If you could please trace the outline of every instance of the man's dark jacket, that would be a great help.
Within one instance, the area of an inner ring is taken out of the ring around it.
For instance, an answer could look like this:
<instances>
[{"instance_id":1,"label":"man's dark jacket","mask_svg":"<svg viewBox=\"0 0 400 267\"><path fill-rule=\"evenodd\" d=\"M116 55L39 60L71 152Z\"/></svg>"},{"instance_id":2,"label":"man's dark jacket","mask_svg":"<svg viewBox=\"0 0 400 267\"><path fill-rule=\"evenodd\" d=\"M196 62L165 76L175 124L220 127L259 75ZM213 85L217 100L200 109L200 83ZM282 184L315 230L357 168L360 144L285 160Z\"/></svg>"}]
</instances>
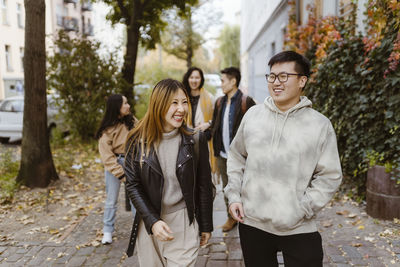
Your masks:
<instances>
[{"instance_id":1,"label":"man's dark jacket","mask_svg":"<svg viewBox=\"0 0 400 267\"><path fill-rule=\"evenodd\" d=\"M192 224L195 217L198 223L200 232L213 232L212 212L213 208L213 199L211 175L207 140L204 134L200 133L199 139L198 158L194 153L194 139L192 135L181 134L182 138L178 153L176 165L176 175L180 185L187 210L190 224ZM133 252L140 221L143 220L146 229L148 234L152 234L151 229L154 223L160 220L162 195L164 183L164 179L160 165L156 154L154 148L151 149L148 156L141 152L139 147L127 151L125 162L126 186L129 197L136 209L136 214L132 230L131 237L127 254L131 256Z\"/></svg>"},{"instance_id":2,"label":"man's dark jacket","mask_svg":"<svg viewBox=\"0 0 400 267\"><path fill-rule=\"evenodd\" d=\"M225 94L216 100L213 115L212 124L210 128L211 135L213 139L214 154L216 157L220 156L220 152L225 150L223 148L222 130L223 126L221 122L222 122L222 118L224 114L222 114L223 108L227 101L227 97ZM232 126L233 124L232 131L232 135L229 141L231 143L238 129L245 112L243 112L242 108L242 104L243 94L239 89L236 96L235 95L236 100L234 104L234 112ZM254 101L251 97L247 96L246 99L245 111L246 111L256 103Z\"/></svg>"}]
</instances>

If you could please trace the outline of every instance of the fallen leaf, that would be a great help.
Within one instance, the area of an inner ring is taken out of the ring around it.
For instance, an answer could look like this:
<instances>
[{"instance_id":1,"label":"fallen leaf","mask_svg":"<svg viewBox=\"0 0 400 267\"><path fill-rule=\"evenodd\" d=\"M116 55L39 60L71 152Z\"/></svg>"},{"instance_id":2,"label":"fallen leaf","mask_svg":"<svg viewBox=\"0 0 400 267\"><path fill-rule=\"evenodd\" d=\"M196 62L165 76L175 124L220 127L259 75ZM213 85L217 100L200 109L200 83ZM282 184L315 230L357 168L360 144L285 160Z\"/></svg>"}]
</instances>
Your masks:
<instances>
[{"instance_id":1,"label":"fallen leaf","mask_svg":"<svg viewBox=\"0 0 400 267\"><path fill-rule=\"evenodd\" d=\"M332 222L329 220L325 221L323 221L322 224L322 226L327 228L332 226Z\"/></svg>"},{"instance_id":2,"label":"fallen leaf","mask_svg":"<svg viewBox=\"0 0 400 267\"><path fill-rule=\"evenodd\" d=\"M65 197L68 199L74 198L78 197L78 194L77 193L73 194L70 194Z\"/></svg>"},{"instance_id":3,"label":"fallen leaf","mask_svg":"<svg viewBox=\"0 0 400 267\"><path fill-rule=\"evenodd\" d=\"M362 225L361 225L357 228L360 230L364 230L366 228Z\"/></svg>"},{"instance_id":4,"label":"fallen leaf","mask_svg":"<svg viewBox=\"0 0 400 267\"><path fill-rule=\"evenodd\" d=\"M344 210L342 211L336 211L336 214L340 215L344 215L345 216L349 214L350 212L348 210Z\"/></svg>"},{"instance_id":5,"label":"fallen leaf","mask_svg":"<svg viewBox=\"0 0 400 267\"><path fill-rule=\"evenodd\" d=\"M356 247L360 247L364 245L361 243L352 243L351 246Z\"/></svg>"},{"instance_id":6,"label":"fallen leaf","mask_svg":"<svg viewBox=\"0 0 400 267\"><path fill-rule=\"evenodd\" d=\"M349 213L346 217L350 218L354 218L358 215L353 213L352 213L350 215Z\"/></svg>"},{"instance_id":7,"label":"fallen leaf","mask_svg":"<svg viewBox=\"0 0 400 267\"><path fill-rule=\"evenodd\" d=\"M57 229L51 229L50 228L49 233L55 235L53 234L58 234L59 232L59 230Z\"/></svg>"},{"instance_id":8,"label":"fallen leaf","mask_svg":"<svg viewBox=\"0 0 400 267\"><path fill-rule=\"evenodd\" d=\"M92 241L91 244L92 246L96 247L100 246L101 243L99 241L95 240L96 241Z\"/></svg>"},{"instance_id":9,"label":"fallen leaf","mask_svg":"<svg viewBox=\"0 0 400 267\"><path fill-rule=\"evenodd\" d=\"M365 237L364 240L366 241L373 242L375 239L372 237Z\"/></svg>"},{"instance_id":10,"label":"fallen leaf","mask_svg":"<svg viewBox=\"0 0 400 267\"><path fill-rule=\"evenodd\" d=\"M68 254L65 254L67 253L61 252L59 254L58 252L57 258L60 258Z\"/></svg>"}]
</instances>

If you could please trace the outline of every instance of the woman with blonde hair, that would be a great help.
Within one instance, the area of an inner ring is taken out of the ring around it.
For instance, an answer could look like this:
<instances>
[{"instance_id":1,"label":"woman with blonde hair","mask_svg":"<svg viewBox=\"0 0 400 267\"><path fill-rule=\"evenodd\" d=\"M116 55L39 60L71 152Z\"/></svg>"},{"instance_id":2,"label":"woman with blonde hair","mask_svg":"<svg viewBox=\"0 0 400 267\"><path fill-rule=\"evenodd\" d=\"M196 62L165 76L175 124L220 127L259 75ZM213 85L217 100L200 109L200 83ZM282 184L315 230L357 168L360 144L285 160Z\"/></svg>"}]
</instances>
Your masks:
<instances>
[{"instance_id":1,"label":"woman with blonde hair","mask_svg":"<svg viewBox=\"0 0 400 267\"><path fill-rule=\"evenodd\" d=\"M131 237L127 253L130 257L137 241L137 253L140 266L194 266L197 258L199 246L207 244L213 230L212 213L212 186L207 144L205 135L201 132L195 133L185 126L189 107L189 98L182 84L178 80L166 79L157 83L152 92L148 109L144 117L129 134L127 145L125 168L128 194L137 211L133 225Z\"/></svg>"},{"instance_id":2,"label":"woman with blonde hair","mask_svg":"<svg viewBox=\"0 0 400 267\"><path fill-rule=\"evenodd\" d=\"M210 125L211 127L214 108L215 99L208 91L203 88L204 82L205 81L203 72L200 68L196 67L190 67L184 75L182 82L189 96L190 101L191 105L191 115L188 120L188 126L193 128L197 130L205 132L209 139L211 138L211 134L209 130ZM211 167L212 173L215 174L214 178L218 178L218 173L217 168L216 159L213 152L212 140L208 141L209 151L209 156ZM214 182L217 184L218 179Z\"/></svg>"}]
</instances>

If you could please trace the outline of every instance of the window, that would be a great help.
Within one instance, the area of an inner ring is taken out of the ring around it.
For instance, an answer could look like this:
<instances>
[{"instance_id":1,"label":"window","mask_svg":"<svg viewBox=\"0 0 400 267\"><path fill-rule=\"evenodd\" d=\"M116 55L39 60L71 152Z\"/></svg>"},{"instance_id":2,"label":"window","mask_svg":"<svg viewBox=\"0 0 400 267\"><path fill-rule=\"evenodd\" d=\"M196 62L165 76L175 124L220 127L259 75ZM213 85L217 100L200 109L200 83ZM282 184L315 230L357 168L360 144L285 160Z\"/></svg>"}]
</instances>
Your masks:
<instances>
[{"instance_id":1,"label":"window","mask_svg":"<svg viewBox=\"0 0 400 267\"><path fill-rule=\"evenodd\" d=\"M1 16L2 24L5 25L9 25L8 21L7 10L7 0L0 0Z\"/></svg>"},{"instance_id":2,"label":"window","mask_svg":"<svg viewBox=\"0 0 400 267\"><path fill-rule=\"evenodd\" d=\"M351 12L353 11L354 5L353 5L351 0L341 0L339 4L339 16L342 17L346 18L350 16Z\"/></svg>"},{"instance_id":3,"label":"window","mask_svg":"<svg viewBox=\"0 0 400 267\"><path fill-rule=\"evenodd\" d=\"M56 20L57 26L63 26L63 17L67 16L68 14L68 8L61 4L57 4L59 5L56 5Z\"/></svg>"},{"instance_id":4,"label":"window","mask_svg":"<svg viewBox=\"0 0 400 267\"><path fill-rule=\"evenodd\" d=\"M6 65L7 71L13 71L11 57L11 49L9 45L5 45L5 53Z\"/></svg>"},{"instance_id":5,"label":"window","mask_svg":"<svg viewBox=\"0 0 400 267\"><path fill-rule=\"evenodd\" d=\"M24 61L23 63L24 57L24 48L22 47L20 47L20 52L21 66L21 70L24 71Z\"/></svg>"},{"instance_id":6,"label":"window","mask_svg":"<svg viewBox=\"0 0 400 267\"><path fill-rule=\"evenodd\" d=\"M22 28L24 27L23 16L22 5L18 3L17 4L17 19L18 27Z\"/></svg>"},{"instance_id":7,"label":"window","mask_svg":"<svg viewBox=\"0 0 400 267\"><path fill-rule=\"evenodd\" d=\"M276 46L275 42L272 42L271 45L271 57L275 55L276 53Z\"/></svg>"}]
</instances>

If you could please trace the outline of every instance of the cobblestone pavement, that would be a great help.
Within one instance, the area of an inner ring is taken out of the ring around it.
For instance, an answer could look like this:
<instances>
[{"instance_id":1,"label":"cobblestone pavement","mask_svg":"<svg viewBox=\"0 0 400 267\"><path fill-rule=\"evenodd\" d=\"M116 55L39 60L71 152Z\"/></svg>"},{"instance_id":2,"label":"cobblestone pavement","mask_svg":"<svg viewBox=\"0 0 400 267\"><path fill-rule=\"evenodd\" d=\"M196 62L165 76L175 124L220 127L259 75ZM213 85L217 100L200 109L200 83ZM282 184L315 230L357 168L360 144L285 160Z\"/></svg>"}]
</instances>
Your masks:
<instances>
[{"instance_id":1,"label":"cobblestone pavement","mask_svg":"<svg viewBox=\"0 0 400 267\"><path fill-rule=\"evenodd\" d=\"M97 240L102 228L102 203L96 208L74 228L70 230L66 238L59 242L49 242L45 243L16 241L0 241L0 267L7 266L138 266L136 254L128 259L124 253L126 249L132 221L132 214L123 210L122 192L113 243L105 246L99 245ZM324 266L400 266L400 225L393 222L375 220L366 214L363 207L358 207L347 202L335 201L321 211L318 217L318 225L323 238L324 252ZM214 205L214 217L215 229L209 246L201 249L196 266L202 267L237 266L244 266L238 235L237 227L225 235L218 226L224 223L227 218L220 187ZM279 266L283 266L282 256L278 253Z\"/></svg>"}]
</instances>

